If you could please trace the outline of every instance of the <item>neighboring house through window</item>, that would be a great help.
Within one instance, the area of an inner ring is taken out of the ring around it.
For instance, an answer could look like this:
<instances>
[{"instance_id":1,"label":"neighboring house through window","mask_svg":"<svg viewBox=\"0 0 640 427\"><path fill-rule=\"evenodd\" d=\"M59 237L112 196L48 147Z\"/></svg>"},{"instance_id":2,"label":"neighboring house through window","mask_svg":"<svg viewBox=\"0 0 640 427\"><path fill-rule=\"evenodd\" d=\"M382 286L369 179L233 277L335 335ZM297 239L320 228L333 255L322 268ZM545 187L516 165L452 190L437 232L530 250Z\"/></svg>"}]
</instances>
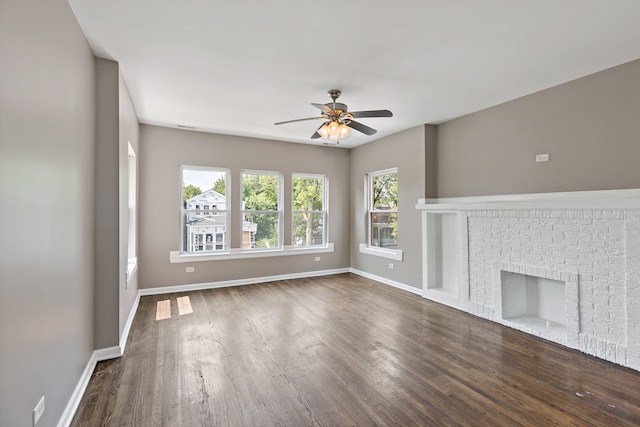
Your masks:
<instances>
[{"instance_id":1,"label":"neighboring house through window","mask_svg":"<svg viewBox=\"0 0 640 427\"><path fill-rule=\"evenodd\" d=\"M207 251L225 251L229 249L228 173L227 169L182 166L182 204L181 208L182 234L182 253L193 253Z\"/></svg>"}]
</instances>

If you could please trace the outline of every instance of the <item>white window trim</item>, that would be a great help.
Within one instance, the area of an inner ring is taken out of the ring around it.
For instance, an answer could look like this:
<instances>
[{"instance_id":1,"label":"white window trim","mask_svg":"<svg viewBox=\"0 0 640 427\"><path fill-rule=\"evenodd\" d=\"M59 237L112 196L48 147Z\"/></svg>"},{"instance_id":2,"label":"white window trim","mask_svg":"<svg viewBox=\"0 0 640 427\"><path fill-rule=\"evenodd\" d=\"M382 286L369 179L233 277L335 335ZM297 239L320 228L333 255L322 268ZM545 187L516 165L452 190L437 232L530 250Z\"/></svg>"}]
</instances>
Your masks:
<instances>
[{"instance_id":1,"label":"white window trim","mask_svg":"<svg viewBox=\"0 0 640 427\"><path fill-rule=\"evenodd\" d=\"M132 145L128 140L127 145L128 152L127 163L127 254L128 260L126 274L126 289L128 289L132 281L137 270L137 256L138 204L137 190L138 184L137 157Z\"/></svg>"},{"instance_id":2,"label":"white window trim","mask_svg":"<svg viewBox=\"0 0 640 427\"><path fill-rule=\"evenodd\" d=\"M293 244L294 228L294 214L301 212L319 212L323 214L323 242L327 242L328 240L328 189L328 176L320 174L294 173L293 172L291 182L291 239ZM299 210L297 211L293 209L293 200L294 188L293 181L295 177L305 177L323 179L324 182L323 187L323 193L322 197L323 203L323 207L322 211L309 211ZM321 245L295 246L295 248L311 248L324 246L325 244Z\"/></svg>"},{"instance_id":3,"label":"white window trim","mask_svg":"<svg viewBox=\"0 0 640 427\"><path fill-rule=\"evenodd\" d=\"M395 249L395 250L376 247L374 246L370 246L362 242L359 246L360 253L362 253L381 257L391 259L398 261L403 261L403 250Z\"/></svg>"},{"instance_id":4,"label":"white window trim","mask_svg":"<svg viewBox=\"0 0 640 427\"><path fill-rule=\"evenodd\" d=\"M366 235L367 243L359 243L359 252L366 254L394 260L399 261L403 261L403 250L397 249L380 248L380 247L370 245L371 239L371 228L370 224L371 216L371 212L376 212L370 210L371 203L370 184L371 178L376 176L383 175L390 173L398 173L398 168L396 167L375 171L366 174L364 179L365 197L366 227L367 228ZM397 207L395 212L397 213Z\"/></svg>"},{"instance_id":5,"label":"white window trim","mask_svg":"<svg viewBox=\"0 0 640 427\"><path fill-rule=\"evenodd\" d=\"M283 230L284 212L283 208L284 202L284 178L282 172L272 171L242 169L240 174L241 178L240 200L241 202L241 215L240 219L242 224L244 221L244 217L247 212L258 213L278 213L278 246L270 249L261 248L249 249L240 249L243 253L254 252L265 252L278 251L284 249L283 240ZM244 174L268 175L277 176L278 178L278 210L269 211L255 210L246 210L244 204L244 193L243 178ZM230 251L234 251L233 247Z\"/></svg>"},{"instance_id":6,"label":"white window trim","mask_svg":"<svg viewBox=\"0 0 640 427\"><path fill-rule=\"evenodd\" d=\"M312 254L334 252L334 243L328 243L324 246L298 247L286 246L276 249L261 249L245 250L238 248L234 248L229 251L220 253L212 253L184 254L177 251L170 251L170 263L184 263L191 262L214 261L255 258L263 258L279 256L305 255Z\"/></svg>"}]
</instances>

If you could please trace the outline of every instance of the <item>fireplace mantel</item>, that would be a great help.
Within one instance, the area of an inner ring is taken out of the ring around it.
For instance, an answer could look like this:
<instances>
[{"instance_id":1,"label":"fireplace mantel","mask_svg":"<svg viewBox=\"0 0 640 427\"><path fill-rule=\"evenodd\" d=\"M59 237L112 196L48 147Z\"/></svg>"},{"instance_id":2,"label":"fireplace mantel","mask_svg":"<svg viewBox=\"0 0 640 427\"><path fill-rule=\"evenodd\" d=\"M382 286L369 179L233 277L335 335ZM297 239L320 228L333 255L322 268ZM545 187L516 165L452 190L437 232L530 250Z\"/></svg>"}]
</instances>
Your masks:
<instances>
[{"instance_id":1,"label":"fireplace mantel","mask_svg":"<svg viewBox=\"0 0 640 427\"><path fill-rule=\"evenodd\" d=\"M416 207L422 214L423 297L448 305L486 319L519 329L621 365L640 370L640 189L525 194L429 199L420 199ZM567 295L567 307L573 314L568 317L577 323L567 329L567 336L560 337L519 327L516 323L503 318L500 294L500 278L504 272L516 270L527 275L544 270L546 277L560 271L578 279L569 283L579 291Z\"/></svg>"},{"instance_id":2,"label":"fireplace mantel","mask_svg":"<svg viewBox=\"0 0 640 427\"><path fill-rule=\"evenodd\" d=\"M591 209L604 208L640 209L640 189L623 189L621 190L611 190L541 193L457 197L445 198L427 198L419 199L415 209L428 211L467 210L496 209L542 209L547 208L576 209L587 208Z\"/></svg>"}]
</instances>

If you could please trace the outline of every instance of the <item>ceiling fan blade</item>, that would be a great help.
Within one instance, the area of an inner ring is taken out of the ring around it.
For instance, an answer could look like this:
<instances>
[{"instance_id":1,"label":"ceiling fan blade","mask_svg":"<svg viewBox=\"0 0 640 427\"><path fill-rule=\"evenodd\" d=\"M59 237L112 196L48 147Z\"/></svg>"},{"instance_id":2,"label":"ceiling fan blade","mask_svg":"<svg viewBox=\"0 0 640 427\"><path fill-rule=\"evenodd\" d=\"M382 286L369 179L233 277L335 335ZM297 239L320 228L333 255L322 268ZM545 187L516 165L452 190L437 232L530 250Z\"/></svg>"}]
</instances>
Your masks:
<instances>
[{"instance_id":1,"label":"ceiling fan blade","mask_svg":"<svg viewBox=\"0 0 640 427\"><path fill-rule=\"evenodd\" d=\"M311 139L316 139L321 138L321 136L318 132L318 130L324 126L324 125L328 123L329 122L326 122L322 124L311 137Z\"/></svg>"},{"instance_id":2,"label":"ceiling fan blade","mask_svg":"<svg viewBox=\"0 0 640 427\"><path fill-rule=\"evenodd\" d=\"M367 135L371 135L376 134L377 130L363 124L356 121L351 120L348 124L347 122L346 125Z\"/></svg>"},{"instance_id":3,"label":"ceiling fan blade","mask_svg":"<svg viewBox=\"0 0 640 427\"><path fill-rule=\"evenodd\" d=\"M309 118L297 119L293 120L285 121L274 123L274 125L279 125L283 124L297 122L302 121L313 120L317 120L325 118L323 117L313 117Z\"/></svg>"},{"instance_id":4,"label":"ceiling fan blade","mask_svg":"<svg viewBox=\"0 0 640 427\"><path fill-rule=\"evenodd\" d=\"M351 116L355 118L378 117L392 117L393 115L391 111L387 110L371 110L367 111L362 111L350 112Z\"/></svg>"},{"instance_id":5,"label":"ceiling fan blade","mask_svg":"<svg viewBox=\"0 0 640 427\"><path fill-rule=\"evenodd\" d=\"M334 111L333 110L325 105L323 104L315 103L311 103L311 105L317 108L325 113L330 114Z\"/></svg>"}]
</instances>

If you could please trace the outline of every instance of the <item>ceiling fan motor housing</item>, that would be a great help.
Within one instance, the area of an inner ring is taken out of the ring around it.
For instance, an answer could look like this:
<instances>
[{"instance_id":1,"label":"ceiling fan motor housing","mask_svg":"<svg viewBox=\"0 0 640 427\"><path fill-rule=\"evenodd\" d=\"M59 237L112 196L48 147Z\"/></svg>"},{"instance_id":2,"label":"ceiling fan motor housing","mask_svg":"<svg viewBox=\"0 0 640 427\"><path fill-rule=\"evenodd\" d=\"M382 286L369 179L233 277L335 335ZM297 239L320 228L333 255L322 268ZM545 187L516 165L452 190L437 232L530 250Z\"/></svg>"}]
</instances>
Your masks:
<instances>
[{"instance_id":1,"label":"ceiling fan motor housing","mask_svg":"<svg viewBox=\"0 0 640 427\"><path fill-rule=\"evenodd\" d=\"M343 112L347 112L348 110L348 108L346 104L340 103L335 102L337 103L330 102L330 103L323 104L333 110L339 110ZM335 108L334 106L335 104Z\"/></svg>"}]
</instances>

